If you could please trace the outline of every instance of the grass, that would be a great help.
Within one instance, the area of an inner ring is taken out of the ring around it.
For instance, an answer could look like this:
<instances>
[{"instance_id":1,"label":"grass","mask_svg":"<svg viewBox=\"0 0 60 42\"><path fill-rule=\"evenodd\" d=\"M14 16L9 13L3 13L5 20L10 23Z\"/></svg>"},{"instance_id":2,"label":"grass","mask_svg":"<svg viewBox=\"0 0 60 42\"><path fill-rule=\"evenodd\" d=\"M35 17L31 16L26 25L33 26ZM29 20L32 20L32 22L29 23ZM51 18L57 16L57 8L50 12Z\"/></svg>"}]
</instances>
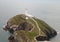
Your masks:
<instances>
[{"instance_id":1,"label":"grass","mask_svg":"<svg viewBox=\"0 0 60 42\"><path fill-rule=\"evenodd\" d=\"M14 24L18 25L24 22L28 22L32 24L34 29L31 31L32 32L22 30L16 31L18 35L16 36L19 37L23 37L24 36L29 38L30 39L34 39L34 36L35 38L38 34L39 36L39 29L37 27L35 22L29 17L27 18L30 18L26 20L26 18L25 20L26 16L22 14L23 15L17 15L11 18L10 21L7 21L11 23L12 26L13 24L16 25ZM38 24L38 25L42 31L41 32L47 33L45 32L52 33L53 30L55 30L51 28L48 24L41 20L34 17L33 18ZM47 36L46 33L45 35ZM41 35L43 35L42 33Z\"/></svg>"}]
</instances>

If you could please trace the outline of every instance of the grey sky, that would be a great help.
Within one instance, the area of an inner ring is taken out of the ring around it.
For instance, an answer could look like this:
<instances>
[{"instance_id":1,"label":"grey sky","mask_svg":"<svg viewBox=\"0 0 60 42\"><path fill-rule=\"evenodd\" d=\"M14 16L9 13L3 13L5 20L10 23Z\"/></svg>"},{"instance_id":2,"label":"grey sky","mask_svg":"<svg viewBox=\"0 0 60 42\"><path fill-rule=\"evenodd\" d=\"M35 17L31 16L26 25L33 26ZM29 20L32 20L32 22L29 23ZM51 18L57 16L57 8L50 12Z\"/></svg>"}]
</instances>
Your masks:
<instances>
[{"instance_id":1,"label":"grey sky","mask_svg":"<svg viewBox=\"0 0 60 42\"><path fill-rule=\"evenodd\" d=\"M60 18L60 0L0 0L0 17L5 18L3 17L8 18L6 16L10 17L11 16L22 13L24 13L24 9L26 8L30 11L28 12L33 15L38 17L51 18L51 17L56 18Z\"/></svg>"}]
</instances>

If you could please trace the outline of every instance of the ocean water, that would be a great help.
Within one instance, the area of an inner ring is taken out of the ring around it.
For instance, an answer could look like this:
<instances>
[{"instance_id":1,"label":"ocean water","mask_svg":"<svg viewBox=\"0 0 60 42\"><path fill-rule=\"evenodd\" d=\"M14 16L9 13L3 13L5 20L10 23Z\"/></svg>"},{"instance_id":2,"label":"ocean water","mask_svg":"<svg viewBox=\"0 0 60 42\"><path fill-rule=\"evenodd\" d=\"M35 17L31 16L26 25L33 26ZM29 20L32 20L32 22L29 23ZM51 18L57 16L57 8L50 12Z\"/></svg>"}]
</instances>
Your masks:
<instances>
[{"instance_id":1,"label":"ocean water","mask_svg":"<svg viewBox=\"0 0 60 42\"><path fill-rule=\"evenodd\" d=\"M49 18L39 18L43 20L53 28L58 32L58 35L50 40L50 42L57 42L58 41L59 42L60 40L60 32L59 34L60 30L60 19L59 21L60 18L51 18L53 19ZM4 19L2 18L0 21L0 42L8 42L9 33L4 31L3 28L4 25L6 25L6 23L9 18L8 17ZM40 42L40 41L39 40L39 42Z\"/></svg>"}]
</instances>

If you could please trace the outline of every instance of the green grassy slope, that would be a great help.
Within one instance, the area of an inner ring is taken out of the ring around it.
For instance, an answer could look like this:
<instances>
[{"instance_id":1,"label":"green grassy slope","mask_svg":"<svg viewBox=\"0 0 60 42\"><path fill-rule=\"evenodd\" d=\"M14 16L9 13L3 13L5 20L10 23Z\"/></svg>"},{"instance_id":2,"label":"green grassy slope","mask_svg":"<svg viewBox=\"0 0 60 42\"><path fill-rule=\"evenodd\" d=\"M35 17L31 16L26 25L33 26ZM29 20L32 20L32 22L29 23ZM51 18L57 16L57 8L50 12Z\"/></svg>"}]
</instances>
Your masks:
<instances>
[{"instance_id":1,"label":"green grassy slope","mask_svg":"<svg viewBox=\"0 0 60 42\"><path fill-rule=\"evenodd\" d=\"M53 36L57 35L56 31L48 25L48 24L41 20L34 17L29 17L23 14L19 15L17 15L11 18L11 20L10 18L8 22L12 25L18 25L24 22L28 22L32 24L34 29L30 32L28 31L20 30L15 32L19 35L16 35L17 39L21 38L20 37L24 40L26 41L26 38L24 37L26 37L31 40L32 38L34 41L34 37L38 36L39 35L39 28L38 30L36 23L30 18L33 18L35 20L42 31L40 31L40 34L41 32L45 33L46 36L50 38L55 37ZM28 19L25 18L28 17ZM44 36L43 35L43 34L40 35Z\"/></svg>"},{"instance_id":2,"label":"green grassy slope","mask_svg":"<svg viewBox=\"0 0 60 42\"><path fill-rule=\"evenodd\" d=\"M57 35L57 32L50 26L42 20L35 18L34 18L37 22L38 23L41 30L45 33L46 33L46 35L50 38L51 38Z\"/></svg>"}]
</instances>

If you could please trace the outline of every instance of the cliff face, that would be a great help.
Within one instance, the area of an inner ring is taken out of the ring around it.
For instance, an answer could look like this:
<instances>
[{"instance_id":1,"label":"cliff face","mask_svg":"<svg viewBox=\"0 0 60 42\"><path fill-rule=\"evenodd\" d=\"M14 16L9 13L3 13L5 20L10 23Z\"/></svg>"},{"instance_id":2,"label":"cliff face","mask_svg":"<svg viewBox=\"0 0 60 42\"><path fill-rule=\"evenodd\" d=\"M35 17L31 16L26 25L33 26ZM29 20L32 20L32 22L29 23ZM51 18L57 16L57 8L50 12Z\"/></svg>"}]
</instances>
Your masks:
<instances>
[{"instance_id":1,"label":"cliff face","mask_svg":"<svg viewBox=\"0 0 60 42\"><path fill-rule=\"evenodd\" d=\"M37 41L46 41L47 40L47 41L50 40L50 38L51 38L57 35L57 32L46 23L45 22L35 17L30 17L26 15L25 14L17 15L11 18L8 20L7 25L5 26L4 30L6 30L9 31L12 35L14 37L14 40L17 40L17 42L37 42ZM9 40L11 40L10 38ZM10 37L11 38L11 37Z\"/></svg>"}]
</instances>

